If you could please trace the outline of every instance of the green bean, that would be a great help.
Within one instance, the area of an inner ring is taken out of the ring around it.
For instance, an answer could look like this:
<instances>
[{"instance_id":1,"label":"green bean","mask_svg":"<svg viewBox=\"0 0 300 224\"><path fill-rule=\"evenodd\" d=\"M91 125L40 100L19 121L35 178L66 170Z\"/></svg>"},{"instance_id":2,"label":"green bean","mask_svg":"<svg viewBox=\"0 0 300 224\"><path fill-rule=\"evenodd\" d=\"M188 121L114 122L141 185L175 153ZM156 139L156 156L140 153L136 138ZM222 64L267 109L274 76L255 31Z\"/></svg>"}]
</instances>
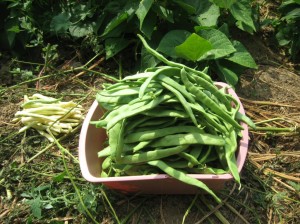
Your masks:
<instances>
[{"instance_id":1,"label":"green bean","mask_svg":"<svg viewBox=\"0 0 300 224\"><path fill-rule=\"evenodd\" d=\"M146 131L140 132L135 132L126 136L124 142L126 143L130 143L135 142L152 140L158 138L173 134L180 133L188 133L192 132L197 133L202 133L204 134L203 130L197 127L193 126L173 126L171 127L163 128L155 130L154 129Z\"/></svg>"},{"instance_id":2,"label":"green bean","mask_svg":"<svg viewBox=\"0 0 300 224\"><path fill-rule=\"evenodd\" d=\"M187 149L188 147L188 145L179 145L179 146L167 148L158 148L154 150L144 152L136 153L132 155L128 155L121 157L118 161L118 163L123 164L129 164L146 162L148 161L155 160L167 157L172 155L177 154Z\"/></svg>"},{"instance_id":3,"label":"green bean","mask_svg":"<svg viewBox=\"0 0 300 224\"><path fill-rule=\"evenodd\" d=\"M150 141L143 141L139 142L136 146L134 146L132 150L133 150L133 153L135 153L140 150L144 148L152 142Z\"/></svg>"},{"instance_id":4,"label":"green bean","mask_svg":"<svg viewBox=\"0 0 300 224\"><path fill-rule=\"evenodd\" d=\"M98 155L99 158L104 157L110 156L111 154L111 150L110 146L108 146L106 147L100 151L99 151L97 155Z\"/></svg>"},{"instance_id":5,"label":"green bean","mask_svg":"<svg viewBox=\"0 0 300 224\"><path fill-rule=\"evenodd\" d=\"M209 91L209 92L217 97L217 99L221 101L225 105L228 110L230 110L231 106L229 101L228 100L225 96L225 95L221 93L217 87L213 84L211 83L199 76L192 74L192 76L198 85L203 87Z\"/></svg>"},{"instance_id":6,"label":"green bean","mask_svg":"<svg viewBox=\"0 0 300 224\"><path fill-rule=\"evenodd\" d=\"M197 159L193 156L192 155L185 152L181 152L180 151L179 156L187 160L189 163L188 162L188 167L190 167L190 168L196 165L199 165L199 163Z\"/></svg>"},{"instance_id":7,"label":"green bean","mask_svg":"<svg viewBox=\"0 0 300 224\"><path fill-rule=\"evenodd\" d=\"M226 144L223 138L215 135L201 133L197 133L193 132L194 133L180 134L168 135L159 139L155 141L151 144L151 147L165 147L177 145L195 144L214 145L222 146Z\"/></svg>"},{"instance_id":8,"label":"green bean","mask_svg":"<svg viewBox=\"0 0 300 224\"><path fill-rule=\"evenodd\" d=\"M217 130L222 133L225 133L226 131L226 129L219 123L215 121L215 119L218 120L215 115L211 114L204 110L204 108L197 103L193 104L189 104L192 109L197 111L201 113L201 114L204 118L210 124Z\"/></svg>"},{"instance_id":9,"label":"green bean","mask_svg":"<svg viewBox=\"0 0 300 224\"><path fill-rule=\"evenodd\" d=\"M182 172L175 169L167 165L167 164L160 160L155 160L153 161L149 161L148 164L153 166L157 167L170 176L180 181L190 185L195 186L201 189L202 189L208 193L219 203L221 203L221 199L210 189L207 186L207 185L200 181L187 175Z\"/></svg>"},{"instance_id":10,"label":"green bean","mask_svg":"<svg viewBox=\"0 0 300 224\"><path fill-rule=\"evenodd\" d=\"M107 157L103 160L102 165L102 170L108 170L106 169L110 168L111 164L112 160L111 162L111 157Z\"/></svg>"},{"instance_id":11,"label":"green bean","mask_svg":"<svg viewBox=\"0 0 300 224\"><path fill-rule=\"evenodd\" d=\"M236 181L236 182L240 184L240 178L236 160L235 153L237 149L237 141L236 134L231 126L231 128L229 128L229 126L230 125L224 124L228 126L229 131L228 137L225 137L225 141L226 143L224 147L225 151L225 156L227 163L227 164L232 175Z\"/></svg>"},{"instance_id":12,"label":"green bean","mask_svg":"<svg viewBox=\"0 0 300 224\"><path fill-rule=\"evenodd\" d=\"M186 169L188 173L197 174L214 174L216 175L227 174L228 172L222 169L218 168L206 167L202 167L204 168L190 168Z\"/></svg>"},{"instance_id":13,"label":"green bean","mask_svg":"<svg viewBox=\"0 0 300 224\"><path fill-rule=\"evenodd\" d=\"M241 121L245 123L255 130L256 128L256 126L252 120L247 116L246 115L239 112L237 112L235 116L235 119Z\"/></svg>"},{"instance_id":14,"label":"green bean","mask_svg":"<svg viewBox=\"0 0 300 224\"><path fill-rule=\"evenodd\" d=\"M199 155L200 157L203 147L203 145L193 145L192 149L191 147L190 155L191 155L198 160L199 160ZM191 165L189 162L188 166L190 167Z\"/></svg>"},{"instance_id":15,"label":"green bean","mask_svg":"<svg viewBox=\"0 0 300 224\"><path fill-rule=\"evenodd\" d=\"M192 103L196 102L195 101L194 97L190 94L192 93L187 92L185 88L172 79L162 74L159 74L157 78L163 82L171 86L178 91L187 99Z\"/></svg>"},{"instance_id":16,"label":"green bean","mask_svg":"<svg viewBox=\"0 0 300 224\"><path fill-rule=\"evenodd\" d=\"M162 68L161 68L157 70L148 77L140 87L139 94L139 98L142 98L144 94L145 93L148 86L153 79L162 72L166 70L173 70L176 68L168 67L164 67Z\"/></svg>"},{"instance_id":17,"label":"green bean","mask_svg":"<svg viewBox=\"0 0 300 224\"><path fill-rule=\"evenodd\" d=\"M120 110L120 107L118 113L118 114L110 119L107 124L107 130L108 130L114 126L117 122L121 120L143 112L151 109L155 107L161 103L162 102L170 98L172 96L168 95L164 94L165 95L159 96L148 103L147 101L144 105L143 105L139 107L132 107L132 105L130 105L124 110Z\"/></svg>"},{"instance_id":18,"label":"green bean","mask_svg":"<svg viewBox=\"0 0 300 224\"><path fill-rule=\"evenodd\" d=\"M206 106L218 115L227 122L234 126L236 128L240 130L241 130L244 128L238 124L233 118L224 111L212 100L209 97L196 87L188 80L186 72L183 70L182 69L181 77L184 84L188 91L195 95L196 98Z\"/></svg>"},{"instance_id":19,"label":"green bean","mask_svg":"<svg viewBox=\"0 0 300 224\"><path fill-rule=\"evenodd\" d=\"M147 72L139 73L133 75L127 76L123 78L123 81L132 80L145 79L153 75L154 72L150 71Z\"/></svg>"},{"instance_id":20,"label":"green bean","mask_svg":"<svg viewBox=\"0 0 300 224\"><path fill-rule=\"evenodd\" d=\"M121 157L123 151L124 143L123 144L124 138L124 132L125 120L119 120L109 131L109 144L111 148L112 153L111 154L112 159L113 159L116 161L118 161Z\"/></svg>"},{"instance_id":21,"label":"green bean","mask_svg":"<svg viewBox=\"0 0 300 224\"><path fill-rule=\"evenodd\" d=\"M172 161L166 161L165 159L165 163L169 166L175 169L184 169L188 167L188 162L186 160Z\"/></svg>"},{"instance_id":22,"label":"green bean","mask_svg":"<svg viewBox=\"0 0 300 224\"><path fill-rule=\"evenodd\" d=\"M199 157L199 163L201 163L201 164L206 162L206 160L211 153L212 151L212 146L208 146L206 150L204 149L203 148L202 153Z\"/></svg>"},{"instance_id":23,"label":"green bean","mask_svg":"<svg viewBox=\"0 0 300 224\"><path fill-rule=\"evenodd\" d=\"M191 119L195 125L196 126L198 126L196 119L191 108L188 103L179 91L174 88L166 83L162 83L162 85L174 94L178 99L181 103L184 108Z\"/></svg>"},{"instance_id":24,"label":"green bean","mask_svg":"<svg viewBox=\"0 0 300 224\"><path fill-rule=\"evenodd\" d=\"M158 107L157 106L156 110L151 110L141 113L147 116L158 117L174 117L183 118L187 118L188 116L184 111L174 110L168 110Z\"/></svg>"},{"instance_id":25,"label":"green bean","mask_svg":"<svg viewBox=\"0 0 300 224\"><path fill-rule=\"evenodd\" d=\"M141 35L137 34L137 35L140 39L142 41L143 45L147 51L161 61L167 65L171 66L172 67L180 68L184 68L189 71L193 72L200 75L202 77L208 81L212 82L211 78L206 74L204 72L198 71L196 70L179 63L173 62L168 60L162 55L150 47L146 41Z\"/></svg>"}]
</instances>

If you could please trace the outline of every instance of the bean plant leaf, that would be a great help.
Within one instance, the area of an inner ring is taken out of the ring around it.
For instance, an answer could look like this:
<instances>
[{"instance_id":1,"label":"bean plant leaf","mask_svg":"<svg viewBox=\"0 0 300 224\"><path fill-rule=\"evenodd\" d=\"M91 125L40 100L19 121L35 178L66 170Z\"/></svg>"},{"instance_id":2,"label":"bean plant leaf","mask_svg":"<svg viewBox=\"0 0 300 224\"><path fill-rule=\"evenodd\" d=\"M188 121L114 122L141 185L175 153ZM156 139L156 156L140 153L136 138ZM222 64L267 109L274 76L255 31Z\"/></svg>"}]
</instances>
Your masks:
<instances>
[{"instance_id":1,"label":"bean plant leaf","mask_svg":"<svg viewBox=\"0 0 300 224\"><path fill-rule=\"evenodd\" d=\"M225 65L224 65L220 62L216 61L217 67L219 71L219 75L223 81L231 85L231 86L235 86L237 84L238 80L238 76L233 70L229 68Z\"/></svg>"},{"instance_id":2,"label":"bean plant leaf","mask_svg":"<svg viewBox=\"0 0 300 224\"><path fill-rule=\"evenodd\" d=\"M229 10L233 17L238 21L237 25L239 28L252 34L252 33L256 31L255 25L251 15L252 15L252 11L250 3L252 1L248 0L240 0L230 6ZM247 26L243 26L244 23ZM246 29L249 28L251 29Z\"/></svg>"},{"instance_id":3,"label":"bean plant leaf","mask_svg":"<svg viewBox=\"0 0 300 224\"><path fill-rule=\"evenodd\" d=\"M159 51L163 53L168 56L172 57L173 58L177 58L177 53L176 55L175 47L183 43L191 34L190 32L183 30L172 30L166 34L161 40L157 49Z\"/></svg>"},{"instance_id":4,"label":"bean plant leaf","mask_svg":"<svg viewBox=\"0 0 300 224\"><path fill-rule=\"evenodd\" d=\"M205 60L216 59L220 58L225 57L235 52L236 50L229 39L228 39L226 35L220 31L215 29L199 29L199 27L195 27L196 31L199 30L197 33L202 37L210 42L212 46L212 49L205 53L199 60Z\"/></svg>"},{"instance_id":5,"label":"bean plant leaf","mask_svg":"<svg viewBox=\"0 0 300 224\"><path fill-rule=\"evenodd\" d=\"M70 19L71 17L68 13L64 12L61 13L53 17L50 23L50 30L55 33L66 33L69 28L71 25Z\"/></svg>"},{"instance_id":6,"label":"bean plant leaf","mask_svg":"<svg viewBox=\"0 0 300 224\"><path fill-rule=\"evenodd\" d=\"M234 5L234 3L238 1L236 0L209 0L221 8L225 8L227 9L231 7L233 3Z\"/></svg>"},{"instance_id":7,"label":"bean plant leaf","mask_svg":"<svg viewBox=\"0 0 300 224\"><path fill-rule=\"evenodd\" d=\"M152 8L155 13L161 18L164 20L165 20L171 23L174 23L174 14L172 10L168 9L161 5L155 4Z\"/></svg>"},{"instance_id":8,"label":"bean plant leaf","mask_svg":"<svg viewBox=\"0 0 300 224\"><path fill-rule=\"evenodd\" d=\"M146 50L144 46L143 46L141 50L141 63L140 70L143 71L147 69L147 68L151 68L156 66L159 62L158 59L151 54Z\"/></svg>"},{"instance_id":9,"label":"bean plant leaf","mask_svg":"<svg viewBox=\"0 0 300 224\"><path fill-rule=\"evenodd\" d=\"M141 2L140 0L139 6L135 13L136 13L137 16L139 20L140 24L140 29L142 28L144 20L146 17L154 1L155 0L142 0Z\"/></svg>"},{"instance_id":10,"label":"bean plant leaf","mask_svg":"<svg viewBox=\"0 0 300 224\"><path fill-rule=\"evenodd\" d=\"M123 38L109 38L105 40L105 46L106 58L108 59L112 57L128 46L130 42L127 40Z\"/></svg>"},{"instance_id":11,"label":"bean plant leaf","mask_svg":"<svg viewBox=\"0 0 300 224\"><path fill-rule=\"evenodd\" d=\"M220 15L220 10L218 6L212 3L207 0L203 0L205 1L196 1L194 2L198 2L198 6L196 10L196 16L192 17L192 18L197 24L201 26L205 26L209 27L216 26L217 24L218 19Z\"/></svg>"},{"instance_id":12,"label":"bean plant leaf","mask_svg":"<svg viewBox=\"0 0 300 224\"><path fill-rule=\"evenodd\" d=\"M78 23L74 25L70 26L69 31L71 35L71 36L76 37L83 37L87 35L92 34L94 31L94 27L96 27L96 24L94 22L91 22L87 23Z\"/></svg>"},{"instance_id":13,"label":"bean plant leaf","mask_svg":"<svg viewBox=\"0 0 300 224\"><path fill-rule=\"evenodd\" d=\"M157 20L156 14L152 12L148 13L148 14L144 20L142 27L140 28L141 30L145 35L148 39L151 39L152 34L155 28Z\"/></svg>"},{"instance_id":14,"label":"bean plant leaf","mask_svg":"<svg viewBox=\"0 0 300 224\"><path fill-rule=\"evenodd\" d=\"M175 47L175 51L177 55L185 59L193 61L196 61L207 52L212 49L212 46L210 42L205 39L194 33L193 33L181 44Z\"/></svg>"},{"instance_id":15,"label":"bean plant leaf","mask_svg":"<svg viewBox=\"0 0 300 224\"><path fill-rule=\"evenodd\" d=\"M117 14L107 25L102 35L100 36L104 36L106 35L116 28L122 23L130 19L138 7L137 2L133 1L130 1L124 8L124 9Z\"/></svg>"},{"instance_id":16,"label":"bean plant leaf","mask_svg":"<svg viewBox=\"0 0 300 224\"><path fill-rule=\"evenodd\" d=\"M257 68L257 66L252 56L251 55L243 45L243 44L238 41L233 41L233 44L235 48L237 51L235 52L230 56L226 58L225 59L233 62L245 67L252 68Z\"/></svg>"},{"instance_id":17,"label":"bean plant leaf","mask_svg":"<svg viewBox=\"0 0 300 224\"><path fill-rule=\"evenodd\" d=\"M196 9L191 3L190 5L190 1L184 0L172 0L176 3L189 14L194 14L196 13Z\"/></svg>"}]
</instances>

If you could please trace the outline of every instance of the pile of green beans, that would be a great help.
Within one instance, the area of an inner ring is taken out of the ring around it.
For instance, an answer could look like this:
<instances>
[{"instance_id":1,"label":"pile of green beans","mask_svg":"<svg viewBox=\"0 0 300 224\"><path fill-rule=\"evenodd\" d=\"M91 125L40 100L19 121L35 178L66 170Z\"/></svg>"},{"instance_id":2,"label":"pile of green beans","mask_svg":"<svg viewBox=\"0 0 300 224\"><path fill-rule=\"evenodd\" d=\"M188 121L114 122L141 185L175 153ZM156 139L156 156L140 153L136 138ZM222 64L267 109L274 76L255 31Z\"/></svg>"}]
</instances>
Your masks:
<instances>
[{"instance_id":1,"label":"pile of green beans","mask_svg":"<svg viewBox=\"0 0 300 224\"><path fill-rule=\"evenodd\" d=\"M100 120L91 122L97 127L106 129L109 138L98 155L103 158L101 177L156 174L163 172L183 182L200 188L209 193L220 203L220 200L204 183L187 175L188 173L219 174L231 173L235 180L240 183L235 154L238 146L238 139L243 128L239 123L240 120L247 121L249 125L253 125L250 119L239 113L239 104L232 96L226 93L226 89L219 89L205 72L196 71L180 64L173 64L166 59L162 59L166 66L148 69L144 72L127 77L115 84L104 84L103 89L97 93L96 98L99 105L107 111ZM160 59L161 55L159 55L144 42L146 49Z\"/></svg>"}]
</instances>

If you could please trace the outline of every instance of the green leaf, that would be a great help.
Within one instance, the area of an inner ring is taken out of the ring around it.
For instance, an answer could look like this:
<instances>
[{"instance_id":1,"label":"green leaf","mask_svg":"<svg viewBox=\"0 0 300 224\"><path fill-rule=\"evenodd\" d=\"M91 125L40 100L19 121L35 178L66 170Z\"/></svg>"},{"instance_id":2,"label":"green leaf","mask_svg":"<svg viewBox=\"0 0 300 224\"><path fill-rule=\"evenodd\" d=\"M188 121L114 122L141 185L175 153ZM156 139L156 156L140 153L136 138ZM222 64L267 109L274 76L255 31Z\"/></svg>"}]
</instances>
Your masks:
<instances>
[{"instance_id":1,"label":"green leaf","mask_svg":"<svg viewBox=\"0 0 300 224\"><path fill-rule=\"evenodd\" d=\"M145 35L148 39L151 39L152 34L155 28L157 19L156 14L152 12L150 12L146 17L141 28L141 30Z\"/></svg>"},{"instance_id":2,"label":"green leaf","mask_svg":"<svg viewBox=\"0 0 300 224\"><path fill-rule=\"evenodd\" d=\"M115 29L122 23L130 19L136 10L138 6L136 1L129 1L127 5L125 5L124 9L118 13L118 15L113 18L107 25L102 35L100 36L104 36L111 32L111 31Z\"/></svg>"},{"instance_id":3,"label":"green leaf","mask_svg":"<svg viewBox=\"0 0 300 224\"><path fill-rule=\"evenodd\" d=\"M66 33L69 28L71 25L70 19L70 15L68 13L64 12L61 13L53 17L50 23L50 30L55 33Z\"/></svg>"},{"instance_id":4,"label":"green leaf","mask_svg":"<svg viewBox=\"0 0 300 224\"><path fill-rule=\"evenodd\" d=\"M238 1L236 0L209 0L221 8L225 8L227 9L231 7L233 3L234 5L234 3Z\"/></svg>"},{"instance_id":5,"label":"green leaf","mask_svg":"<svg viewBox=\"0 0 300 224\"><path fill-rule=\"evenodd\" d=\"M83 37L87 35L92 34L94 31L94 27L97 25L94 23L90 22L88 23L78 23L74 25L70 26L69 31L71 35L71 36L76 37Z\"/></svg>"},{"instance_id":6,"label":"green leaf","mask_svg":"<svg viewBox=\"0 0 300 224\"><path fill-rule=\"evenodd\" d=\"M38 198L35 198L27 202L30 204L31 211L34 216L39 219L43 218L42 217L41 213L42 213L41 209L41 205L42 203L40 199L40 197L36 197Z\"/></svg>"},{"instance_id":7,"label":"green leaf","mask_svg":"<svg viewBox=\"0 0 300 224\"><path fill-rule=\"evenodd\" d=\"M199 6L197 8L196 12L196 16L193 17L193 19L198 25L210 27L212 26L216 26L217 24L218 19L220 15L220 10L218 6L214 4L213 4L207 0L203 0L205 1L197 1L199 2Z\"/></svg>"},{"instance_id":8,"label":"green leaf","mask_svg":"<svg viewBox=\"0 0 300 224\"><path fill-rule=\"evenodd\" d=\"M141 62L140 71L143 71L147 69L147 68L151 68L156 66L159 62L158 59L151 54L146 50L144 46L143 46L141 50Z\"/></svg>"},{"instance_id":9,"label":"green leaf","mask_svg":"<svg viewBox=\"0 0 300 224\"><path fill-rule=\"evenodd\" d=\"M196 12L196 8L187 1L185 0L186 1L182 0L174 0L172 1L176 3L189 14L195 14Z\"/></svg>"},{"instance_id":10,"label":"green leaf","mask_svg":"<svg viewBox=\"0 0 300 224\"><path fill-rule=\"evenodd\" d=\"M185 59L193 61L197 61L200 57L210 50L212 49L212 47L211 43L198 35L194 33L193 33L181 44L175 47L176 54L181 57Z\"/></svg>"},{"instance_id":11,"label":"green leaf","mask_svg":"<svg viewBox=\"0 0 300 224\"><path fill-rule=\"evenodd\" d=\"M53 177L53 181L55 182L59 182L63 181L64 177L66 176L66 172L64 172L66 171L62 172L57 175Z\"/></svg>"},{"instance_id":12,"label":"green leaf","mask_svg":"<svg viewBox=\"0 0 300 224\"><path fill-rule=\"evenodd\" d=\"M175 58L177 57L176 50L175 52L175 47L183 43L191 34L190 32L183 30L172 30L166 34L162 39L159 44L157 51L159 51L163 53L168 56Z\"/></svg>"},{"instance_id":13,"label":"green leaf","mask_svg":"<svg viewBox=\"0 0 300 224\"><path fill-rule=\"evenodd\" d=\"M173 11L164 7L160 5L155 4L154 6L153 4L153 8L152 6L154 12L157 13L158 16L164 20L165 20L171 23L174 23L174 15Z\"/></svg>"},{"instance_id":14,"label":"green leaf","mask_svg":"<svg viewBox=\"0 0 300 224\"><path fill-rule=\"evenodd\" d=\"M233 41L233 44L236 50L232 55L226 58L225 59L233 62L245 67L252 68L257 68L257 66L252 56L251 55L243 45L238 41Z\"/></svg>"},{"instance_id":15,"label":"green leaf","mask_svg":"<svg viewBox=\"0 0 300 224\"><path fill-rule=\"evenodd\" d=\"M237 26L241 29L250 33L253 34L256 30L252 17L252 11L250 3L250 0L240 0L230 6L229 10L232 15L239 23L237 23ZM243 23L251 29L248 29L248 30L244 28Z\"/></svg>"},{"instance_id":16,"label":"green leaf","mask_svg":"<svg viewBox=\"0 0 300 224\"><path fill-rule=\"evenodd\" d=\"M128 46L130 42L127 40L123 38L109 38L105 40L105 47L106 55L106 59L108 59L112 57Z\"/></svg>"},{"instance_id":17,"label":"green leaf","mask_svg":"<svg viewBox=\"0 0 300 224\"><path fill-rule=\"evenodd\" d=\"M299 18L300 18L300 8L296 8L290 11L283 17L282 18L282 19L287 21L290 22Z\"/></svg>"},{"instance_id":18,"label":"green leaf","mask_svg":"<svg viewBox=\"0 0 300 224\"><path fill-rule=\"evenodd\" d=\"M146 17L154 1L155 0L141 0L139 4L139 6L137 10L136 9L136 14L140 22L140 29L142 28L144 20Z\"/></svg>"},{"instance_id":19,"label":"green leaf","mask_svg":"<svg viewBox=\"0 0 300 224\"><path fill-rule=\"evenodd\" d=\"M218 74L224 82L225 82L231 85L231 86L235 86L237 84L238 80L238 75L232 70L227 67L226 67L219 62L217 60L216 65L217 63L217 67L220 73Z\"/></svg>"},{"instance_id":20,"label":"green leaf","mask_svg":"<svg viewBox=\"0 0 300 224\"><path fill-rule=\"evenodd\" d=\"M212 49L204 54L199 60L205 60L216 59L228 56L236 51L234 47L230 41L225 34L218 30L214 29L204 29L202 30L196 27L194 28L199 31L198 32L199 35L210 42L212 46Z\"/></svg>"},{"instance_id":21,"label":"green leaf","mask_svg":"<svg viewBox=\"0 0 300 224\"><path fill-rule=\"evenodd\" d=\"M118 26L118 25L127 20L128 16L128 13L127 12L124 12L120 13L113 19L108 23L102 35L100 36L104 36L106 35Z\"/></svg>"}]
</instances>

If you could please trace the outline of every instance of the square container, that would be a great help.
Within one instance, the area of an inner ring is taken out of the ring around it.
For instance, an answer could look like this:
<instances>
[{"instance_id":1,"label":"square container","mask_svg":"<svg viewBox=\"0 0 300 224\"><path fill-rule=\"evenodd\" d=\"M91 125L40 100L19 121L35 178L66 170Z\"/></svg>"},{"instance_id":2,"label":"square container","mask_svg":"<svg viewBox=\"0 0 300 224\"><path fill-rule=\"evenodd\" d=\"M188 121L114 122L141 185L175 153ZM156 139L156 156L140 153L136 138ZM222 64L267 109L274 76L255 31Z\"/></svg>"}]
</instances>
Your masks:
<instances>
[{"instance_id":1,"label":"square container","mask_svg":"<svg viewBox=\"0 0 300 224\"><path fill-rule=\"evenodd\" d=\"M103 159L98 158L98 154L107 138L106 131L101 128L96 128L95 125L90 124L90 121L95 121L100 119L103 115L103 111L95 100L88 112L82 126L79 141L79 159L82 175L87 181L95 183L102 183L109 188L115 190L125 193L157 194L195 194L202 191L199 188L183 183L165 174L144 175L134 176L110 177L100 177L101 170L101 166ZM234 180L231 174L214 175L212 174L189 174L189 176L193 177L203 182L211 189L215 191L223 189L226 182ZM242 132L242 138L240 139L236 155L237 155L237 161L238 171L240 172L245 162L248 149L248 126L244 123L240 123L244 129ZM220 87L228 87L228 93L232 95L240 104L240 113L245 114L244 108L234 90L224 83L218 82L216 85Z\"/></svg>"}]
</instances>

